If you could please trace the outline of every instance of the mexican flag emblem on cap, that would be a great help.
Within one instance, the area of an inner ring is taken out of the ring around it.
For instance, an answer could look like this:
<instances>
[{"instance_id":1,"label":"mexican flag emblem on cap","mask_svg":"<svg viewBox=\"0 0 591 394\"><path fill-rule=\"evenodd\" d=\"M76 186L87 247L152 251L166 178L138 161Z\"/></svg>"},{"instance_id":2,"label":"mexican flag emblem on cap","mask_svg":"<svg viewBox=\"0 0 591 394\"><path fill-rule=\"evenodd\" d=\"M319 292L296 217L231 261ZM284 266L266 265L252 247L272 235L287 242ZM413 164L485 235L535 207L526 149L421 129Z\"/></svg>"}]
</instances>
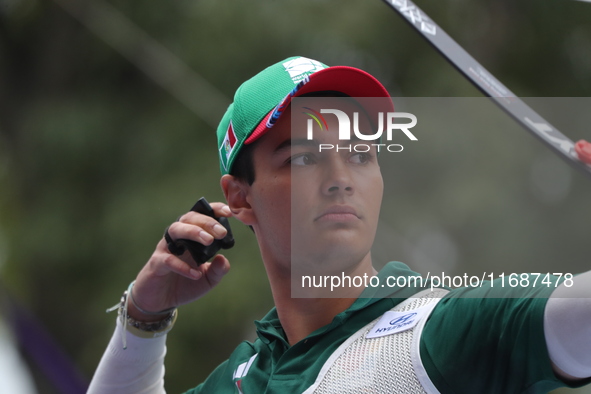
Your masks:
<instances>
[{"instance_id":1,"label":"mexican flag emblem on cap","mask_svg":"<svg viewBox=\"0 0 591 394\"><path fill-rule=\"evenodd\" d=\"M236 136L234 132L232 121L230 120L224 139L220 147L220 158L222 161L225 168L227 168L227 164L231 154L236 145L237 140Z\"/></svg>"},{"instance_id":2,"label":"mexican flag emblem on cap","mask_svg":"<svg viewBox=\"0 0 591 394\"><path fill-rule=\"evenodd\" d=\"M236 157L247 139L265 116L284 100L286 96L301 84L305 84L310 75L329 67L318 61L304 57L298 56L289 58L268 67L241 85L236 92L233 102L222 119L217 131L220 164L222 175L229 172Z\"/></svg>"}]
</instances>

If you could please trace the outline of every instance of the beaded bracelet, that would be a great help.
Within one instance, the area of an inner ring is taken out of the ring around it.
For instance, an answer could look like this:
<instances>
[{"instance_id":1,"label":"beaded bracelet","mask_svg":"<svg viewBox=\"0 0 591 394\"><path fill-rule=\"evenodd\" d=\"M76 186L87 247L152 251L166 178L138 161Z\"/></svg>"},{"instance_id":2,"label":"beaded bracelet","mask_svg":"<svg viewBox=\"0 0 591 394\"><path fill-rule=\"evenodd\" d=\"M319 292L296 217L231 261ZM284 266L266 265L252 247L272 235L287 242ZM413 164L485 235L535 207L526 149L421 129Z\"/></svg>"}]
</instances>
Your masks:
<instances>
[{"instance_id":1,"label":"beaded bracelet","mask_svg":"<svg viewBox=\"0 0 591 394\"><path fill-rule=\"evenodd\" d=\"M121 320L123 326L122 335L123 350L127 348L126 334L128 329L133 334L141 338L155 338L167 334L172 328L178 315L177 308L170 308L164 311L158 312L145 312L134 303L134 306L141 312L150 315L155 315L167 313L167 316L160 320L155 322L144 322L136 320L129 316L127 312L129 299L133 301L133 297L129 297L135 281L133 281L124 292L119 303L108 309L107 313L118 310L118 316Z\"/></svg>"},{"instance_id":2,"label":"beaded bracelet","mask_svg":"<svg viewBox=\"0 0 591 394\"><path fill-rule=\"evenodd\" d=\"M162 336L168 333L172 328L178 315L178 310L175 309L162 320L148 323L146 322L138 321L127 315L127 327L132 334L141 338L154 338Z\"/></svg>"}]
</instances>

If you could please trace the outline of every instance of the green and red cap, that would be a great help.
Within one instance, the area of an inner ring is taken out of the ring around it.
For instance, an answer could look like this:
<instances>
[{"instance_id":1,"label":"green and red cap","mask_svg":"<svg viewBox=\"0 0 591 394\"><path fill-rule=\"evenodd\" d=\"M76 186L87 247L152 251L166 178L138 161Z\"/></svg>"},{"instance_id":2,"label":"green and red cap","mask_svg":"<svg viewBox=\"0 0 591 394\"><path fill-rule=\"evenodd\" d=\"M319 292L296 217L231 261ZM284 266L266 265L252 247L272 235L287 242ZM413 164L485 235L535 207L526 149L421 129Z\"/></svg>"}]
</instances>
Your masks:
<instances>
[{"instance_id":1,"label":"green and red cap","mask_svg":"<svg viewBox=\"0 0 591 394\"><path fill-rule=\"evenodd\" d=\"M368 73L356 68L345 66L336 66L330 67L320 62L305 57L297 56L285 59L265 69L241 85L236 91L233 102L228 108L217 129L217 141L222 175L230 173L234 162L243 145L247 145L255 141L271 129L291 102L292 98L308 93L322 91L337 91L352 97L389 97L389 93L377 79Z\"/></svg>"}]
</instances>

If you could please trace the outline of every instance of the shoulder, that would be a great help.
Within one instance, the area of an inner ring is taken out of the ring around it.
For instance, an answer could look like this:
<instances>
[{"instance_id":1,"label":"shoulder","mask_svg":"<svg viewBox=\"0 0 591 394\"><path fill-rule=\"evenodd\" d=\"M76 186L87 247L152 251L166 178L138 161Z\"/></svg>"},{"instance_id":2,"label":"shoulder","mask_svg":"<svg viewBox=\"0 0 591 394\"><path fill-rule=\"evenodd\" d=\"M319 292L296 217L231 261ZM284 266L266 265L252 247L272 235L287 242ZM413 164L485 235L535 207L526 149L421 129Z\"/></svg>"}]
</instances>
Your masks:
<instances>
[{"instance_id":1,"label":"shoulder","mask_svg":"<svg viewBox=\"0 0 591 394\"><path fill-rule=\"evenodd\" d=\"M258 339L253 342L244 341L238 345L227 360L223 362L209 375L205 381L196 387L186 392L185 394L218 393L230 393L234 394L236 391L236 382L247 373L259 350L262 342Z\"/></svg>"},{"instance_id":2,"label":"shoulder","mask_svg":"<svg viewBox=\"0 0 591 394\"><path fill-rule=\"evenodd\" d=\"M441 392L467 393L472 392L493 392L497 393L524 392L546 392L561 385L553 373L546 346L543 323L545 306L553 287L535 287L531 285L518 288L502 287L501 281L494 281L477 288L463 288L453 290L439 302L426 323L421 339L420 348L421 357L430 377Z\"/></svg>"}]
</instances>

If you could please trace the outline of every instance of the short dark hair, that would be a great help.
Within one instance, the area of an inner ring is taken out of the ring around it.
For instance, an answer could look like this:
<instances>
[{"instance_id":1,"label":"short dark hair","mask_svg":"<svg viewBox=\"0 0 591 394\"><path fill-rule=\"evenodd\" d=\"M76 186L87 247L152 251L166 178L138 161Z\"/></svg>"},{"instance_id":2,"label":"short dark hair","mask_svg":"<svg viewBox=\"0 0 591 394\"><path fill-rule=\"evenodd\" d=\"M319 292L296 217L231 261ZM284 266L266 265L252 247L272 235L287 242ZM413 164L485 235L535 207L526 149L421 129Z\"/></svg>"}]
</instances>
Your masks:
<instances>
[{"instance_id":1,"label":"short dark hair","mask_svg":"<svg viewBox=\"0 0 591 394\"><path fill-rule=\"evenodd\" d=\"M244 145L238 154L233 164L230 174L234 176L238 180L246 182L250 185L254 184L255 177L254 162L253 157L253 153L258 141L252 143L247 145Z\"/></svg>"}]
</instances>

